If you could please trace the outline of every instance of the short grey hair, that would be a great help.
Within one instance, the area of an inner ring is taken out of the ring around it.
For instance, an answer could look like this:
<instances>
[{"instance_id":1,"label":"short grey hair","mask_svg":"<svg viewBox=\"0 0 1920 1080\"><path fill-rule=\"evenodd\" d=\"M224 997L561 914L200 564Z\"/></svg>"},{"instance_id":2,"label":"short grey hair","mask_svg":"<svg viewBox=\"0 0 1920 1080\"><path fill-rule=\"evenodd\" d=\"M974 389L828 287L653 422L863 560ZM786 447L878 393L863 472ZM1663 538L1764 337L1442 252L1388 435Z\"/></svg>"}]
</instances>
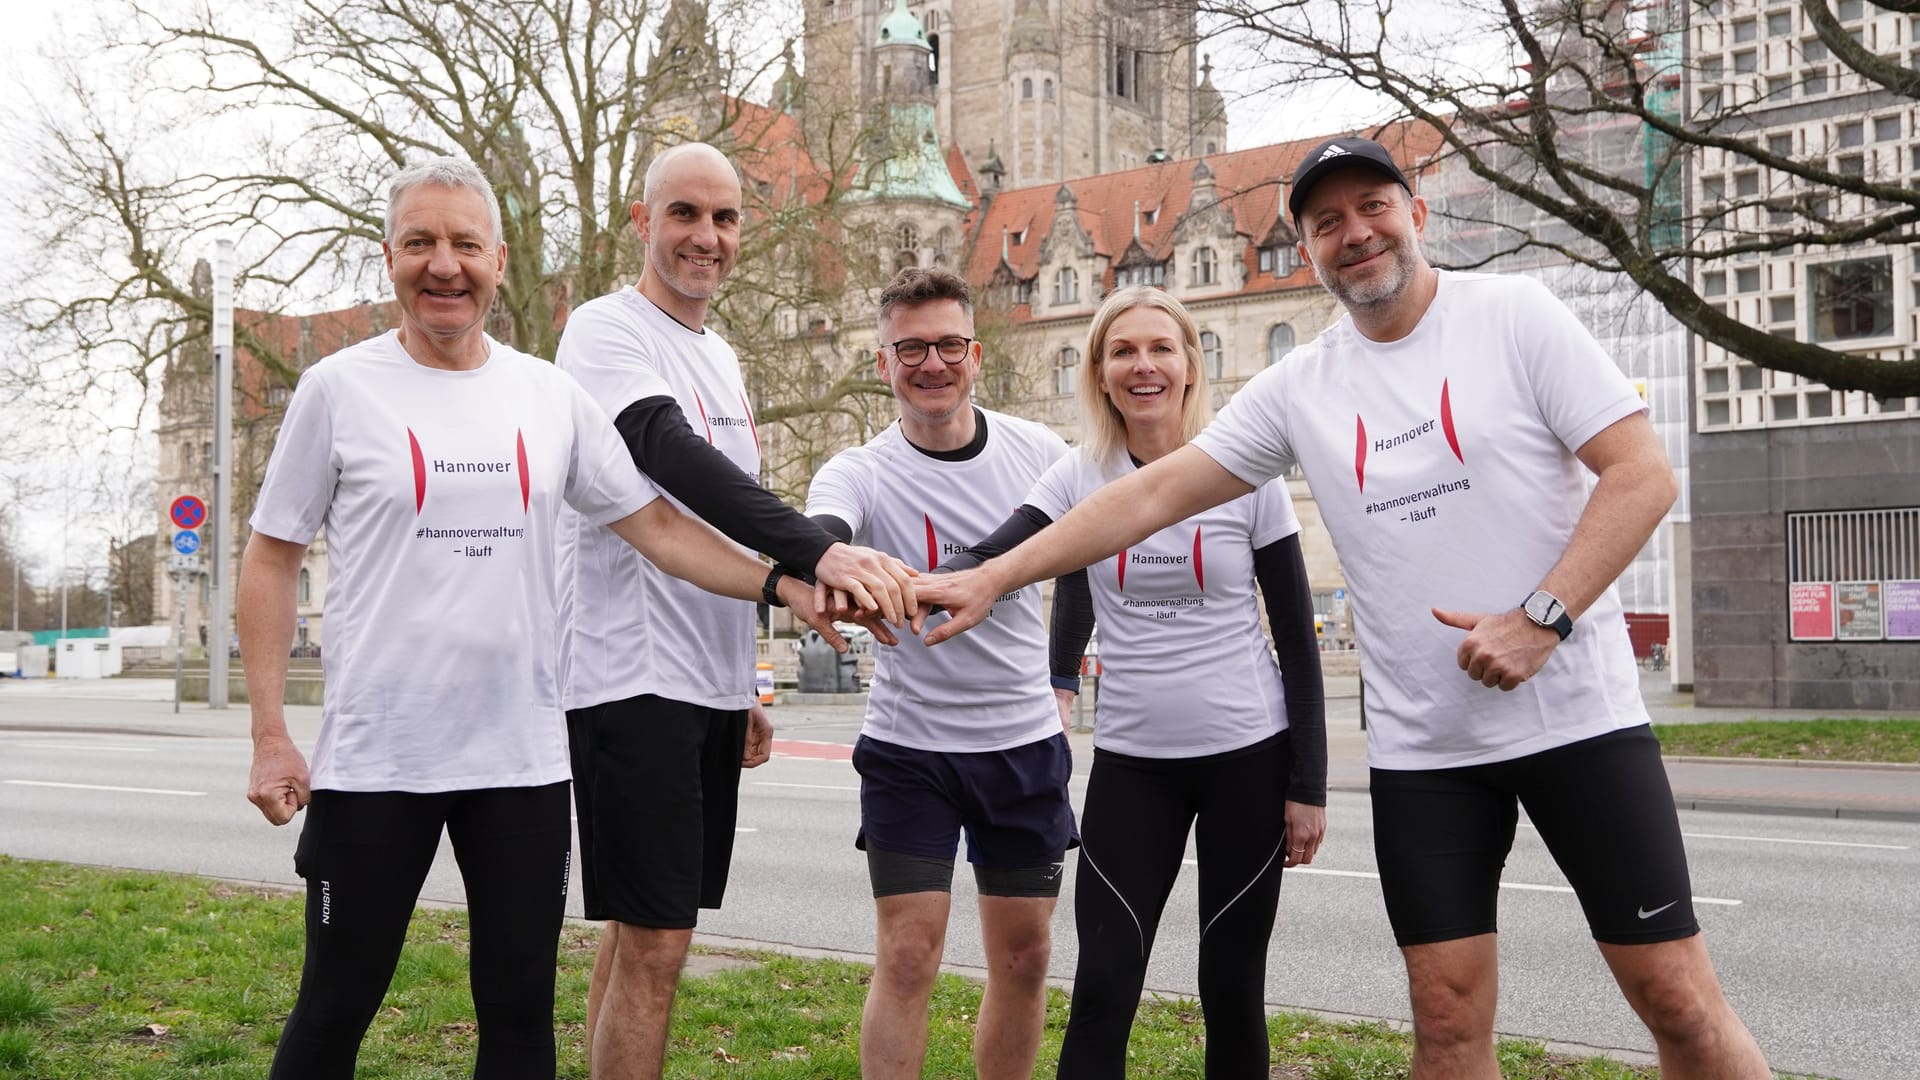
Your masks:
<instances>
[{"instance_id":1,"label":"short grey hair","mask_svg":"<svg viewBox=\"0 0 1920 1080\"><path fill-rule=\"evenodd\" d=\"M486 206L495 244L504 242L503 227L498 201L493 188L483 172L468 159L450 156L440 156L411 164L393 177L388 188L388 203L385 226L385 238L390 244L394 239L394 210L399 204L403 194L418 187L431 186L471 190L481 195Z\"/></svg>"},{"instance_id":2,"label":"short grey hair","mask_svg":"<svg viewBox=\"0 0 1920 1080\"><path fill-rule=\"evenodd\" d=\"M662 170L671 162L679 157L703 152L712 155L728 165L739 178L739 168L721 151L710 144L699 142L678 143L666 149L651 159L644 173L641 195L641 201L651 207L652 203L648 201Z\"/></svg>"}]
</instances>

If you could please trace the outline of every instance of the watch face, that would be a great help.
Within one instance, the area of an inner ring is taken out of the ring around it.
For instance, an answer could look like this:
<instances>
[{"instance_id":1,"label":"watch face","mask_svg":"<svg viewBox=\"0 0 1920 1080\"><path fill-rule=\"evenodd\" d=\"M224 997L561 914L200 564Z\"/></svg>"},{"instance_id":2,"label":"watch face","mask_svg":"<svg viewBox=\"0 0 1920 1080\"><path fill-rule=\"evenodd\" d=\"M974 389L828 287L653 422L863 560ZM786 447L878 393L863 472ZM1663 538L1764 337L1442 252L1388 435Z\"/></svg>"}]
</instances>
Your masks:
<instances>
[{"instance_id":1,"label":"watch face","mask_svg":"<svg viewBox=\"0 0 1920 1080\"><path fill-rule=\"evenodd\" d=\"M1536 591L1526 599L1523 609L1530 619L1543 626L1551 626L1565 611L1564 605L1551 595L1543 591Z\"/></svg>"}]
</instances>

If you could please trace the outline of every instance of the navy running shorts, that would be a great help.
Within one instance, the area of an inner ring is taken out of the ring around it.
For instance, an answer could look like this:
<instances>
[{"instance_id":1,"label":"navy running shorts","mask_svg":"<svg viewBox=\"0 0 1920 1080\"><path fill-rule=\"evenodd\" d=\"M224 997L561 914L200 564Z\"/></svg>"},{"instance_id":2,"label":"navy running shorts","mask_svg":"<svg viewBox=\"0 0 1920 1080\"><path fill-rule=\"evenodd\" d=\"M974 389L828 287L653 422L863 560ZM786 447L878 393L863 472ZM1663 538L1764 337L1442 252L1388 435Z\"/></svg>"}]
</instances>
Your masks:
<instances>
[{"instance_id":1,"label":"navy running shorts","mask_svg":"<svg viewBox=\"0 0 1920 1080\"><path fill-rule=\"evenodd\" d=\"M861 778L861 828L855 846L934 858L953 859L964 831L969 863L1015 870L1056 863L1079 841L1066 784L1071 773L1071 753L1064 734L1009 749L984 752L941 752L914 749L863 736L856 741L851 761Z\"/></svg>"}]
</instances>

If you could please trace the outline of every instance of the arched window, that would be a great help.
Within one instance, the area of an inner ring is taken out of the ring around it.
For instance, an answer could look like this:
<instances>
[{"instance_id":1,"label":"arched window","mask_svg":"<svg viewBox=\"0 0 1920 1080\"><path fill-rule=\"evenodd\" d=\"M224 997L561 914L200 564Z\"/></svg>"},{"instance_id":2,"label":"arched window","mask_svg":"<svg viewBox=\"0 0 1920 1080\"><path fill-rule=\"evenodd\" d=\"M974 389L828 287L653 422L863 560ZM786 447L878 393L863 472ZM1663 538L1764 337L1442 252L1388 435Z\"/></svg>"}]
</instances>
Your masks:
<instances>
[{"instance_id":1,"label":"arched window","mask_svg":"<svg viewBox=\"0 0 1920 1080\"><path fill-rule=\"evenodd\" d=\"M1048 101L1053 101L1055 94L1053 80L1049 78L1043 81L1043 100Z\"/></svg>"},{"instance_id":2,"label":"arched window","mask_svg":"<svg viewBox=\"0 0 1920 1080\"><path fill-rule=\"evenodd\" d=\"M311 577L310 570L304 567L299 570L297 593L297 599L299 604L307 604L311 602Z\"/></svg>"},{"instance_id":3,"label":"arched window","mask_svg":"<svg viewBox=\"0 0 1920 1080\"><path fill-rule=\"evenodd\" d=\"M1192 262L1192 272L1193 284L1198 286L1215 284L1217 274L1215 252L1209 247L1202 247L1195 250Z\"/></svg>"},{"instance_id":4,"label":"arched window","mask_svg":"<svg viewBox=\"0 0 1920 1080\"><path fill-rule=\"evenodd\" d=\"M1021 85L1021 96L1022 100L1031 100L1033 97L1033 83L1031 78L1023 78Z\"/></svg>"},{"instance_id":5,"label":"arched window","mask_svg":"<svg viewBox=\"0 0 1920 1080\"><path fill-rule=\"evenodd\" d=\"M1057 354L1055 373L1055 394L1069 395L1075 392L1075 383L1080 360L1080 355L1077 349L1071 346L1063 346Z\"/></svg>"},{"instance_id":6,"label":"arched window","mask_svg":"<svg viewBox=\"0 0 1920 1080\"><path fill-rule=\"evenodd\" d=\"M1269 366L1277 363L1291 351L1295 344L1295 334L1290 324L1280 323L1270 329L1267 341L1267 362Z\"/></svg>"},{"instance_id":7,"label":"arched window","mask_svg":"<svg viewBox=\"0 0 1920 1080\"><path fill-rule=\"evenodd\" d=\"M913 225L901 225L896 234L896 249L894 261L894 271L919 266L919 234Z\"/></svg>"},{"instance_id":8,"label":"arched window","mask_svg":"<svg viewBox=\"0 0 1920 1080\"><path fill-rule=\"evenodd\" d=\"M1209 378L1216 379L1223 377L1224 371L1224 357L1221 341L1218 335L1211 331L1201 331L1200 341L1203 358Z\"/></svg>"},{"instance_id":9,"label":"arched window","mask_svg":"<svg viewBox=\"0 0 1920 1080\"><path fill-rule=\"evenodd\" d=\"M1053 299L1054 304L1071 304L1077 302L1077 272L1071 267L1062 267L1057 271Z\"/></svg>"}]
</instances>

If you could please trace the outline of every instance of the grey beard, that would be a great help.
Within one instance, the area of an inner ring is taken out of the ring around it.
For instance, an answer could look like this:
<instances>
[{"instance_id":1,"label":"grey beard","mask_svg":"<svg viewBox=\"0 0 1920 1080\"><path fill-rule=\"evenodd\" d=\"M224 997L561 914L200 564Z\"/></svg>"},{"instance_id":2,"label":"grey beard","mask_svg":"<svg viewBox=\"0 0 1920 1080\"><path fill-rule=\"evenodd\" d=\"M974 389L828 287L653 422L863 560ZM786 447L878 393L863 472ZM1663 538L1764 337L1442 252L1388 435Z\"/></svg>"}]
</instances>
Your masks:
<instances>
[{"instance_id":1,"label":"grey beard","mask_svg":"<svg viewBox=\"0 0 1920 1080\"><path fill-rule=\"evenodd\" d=\"M1387 305L1398 299L1413 279L1416 265L1405 245L1388 249L1386 253L1392 261L1392 272L1385 276L1363 284L1351 285L1344 283L1336 273L1325 275L1322 282L1348 310L1372 308Z\"/></svg>"}]
</instances>

